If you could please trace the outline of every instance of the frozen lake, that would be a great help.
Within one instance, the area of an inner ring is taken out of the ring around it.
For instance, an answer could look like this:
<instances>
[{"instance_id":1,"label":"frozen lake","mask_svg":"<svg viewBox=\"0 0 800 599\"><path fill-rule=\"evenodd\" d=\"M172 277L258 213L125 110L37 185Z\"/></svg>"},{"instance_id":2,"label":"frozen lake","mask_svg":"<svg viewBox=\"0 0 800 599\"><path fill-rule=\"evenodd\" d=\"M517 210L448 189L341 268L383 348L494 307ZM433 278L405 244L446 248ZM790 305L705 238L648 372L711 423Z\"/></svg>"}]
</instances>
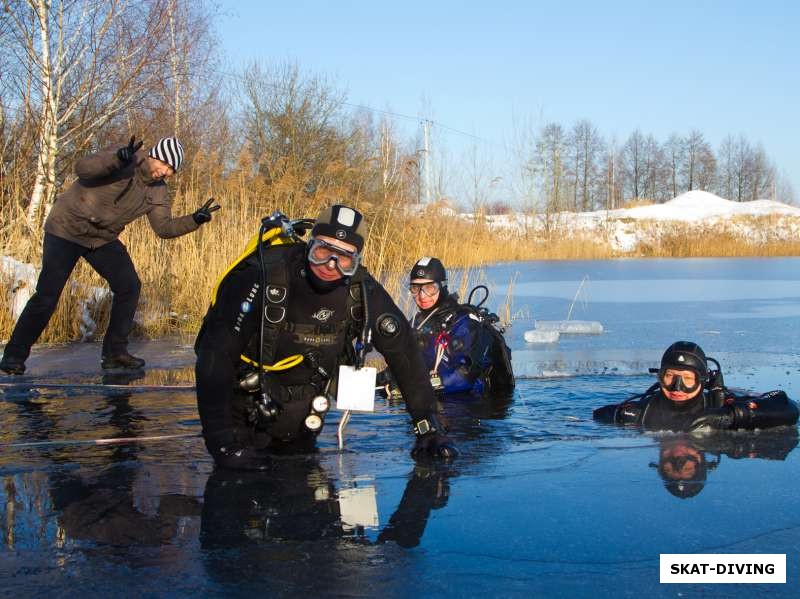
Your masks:
<instances>
[{"instance_id":1,"label":"frozen lake","mask_svg":"<svg viewBox=\"0 0 800 599\"><path fill-rule=\"evenodd\" d=\"M270 472L255 474L216 472L203 444L192 390L149 391L136 385L193 385L191 340L167 339L133 344L133 352L146 358L151 369L131 389L19 388L0 390L0 573L8 596L228 595L405 597L410 596L753 596L754 592L794 598L800 590L800 477L796 430L730 435L714 440L648 435L593 423L591 410L645 389L655 380L646 370L656 365L664 348L676 339L694 340L721 362L727 384L763 391L779 387L800 398L798 319L800 315L800 259L736 260L696 259L499 264L486 270L495 308L513 275L515 323L508 333L519 384L511 402L449 401L444 409L462 456L451 465L416 465L408 455L413 441L403 406L379 402L377 414L353 416L344 453L336 450L336 413L330 415L315 455L277 458ZM659 585L660 553L786 553L787 585ZM21 381L99 383L99 346L83 344L37 349ZM530 346L522 338L535 319L565 319L581 280L589 278L572 312L573 319L601 321L606 331L600 336L562 336L558 345ZM659 458L677 448L696 457L705 480L686 484L661 480ZM164 437L136 442L96 445L95 439Z\"/></svg>"}]
</instances>

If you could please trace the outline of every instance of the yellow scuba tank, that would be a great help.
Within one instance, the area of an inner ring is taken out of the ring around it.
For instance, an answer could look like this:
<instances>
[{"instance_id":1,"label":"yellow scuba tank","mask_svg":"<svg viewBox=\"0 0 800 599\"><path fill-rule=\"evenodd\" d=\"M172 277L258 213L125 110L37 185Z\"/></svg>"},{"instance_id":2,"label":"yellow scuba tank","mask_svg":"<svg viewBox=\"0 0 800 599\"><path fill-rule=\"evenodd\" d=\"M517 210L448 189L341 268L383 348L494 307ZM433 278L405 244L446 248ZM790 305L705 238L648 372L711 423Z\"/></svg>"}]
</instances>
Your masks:
<instances>
[{"instance_id":1,"label":"yellow scuba tank","mask_svg":"<svg viewBox=\"0 0 800 599\"><path fill-rule=\"evenodd\" d=\"M282 214L276 212L265 220L260 231L251 238L243 251L225 270L219 278L213 289L211 301L211 307L215 305L219 289L228 275L242 262L259 250L259 233L261 237L261 243L269 247L301 243L300 235L313 225L313 220L305 219L292 222ZM272 365L260 364L264 371L277 371L286 370L300 364L304 359L303 355L297 354L282 359ZM243 354L239 358L244 362L258 369L259 362ZM264 227L270 221L273 226Z\"/></svg>"},{"instance_id":2,"label":"yellow scuba tank","mask_svg":"<svg viewBox=\"0 0 800 599\"><path fill-rule=\"evenodd\" d=\"M222 283L229 273L244 260L254 253L258 247L258 232L249 241L244 250L227 268L222 274L215 285L212 293L211 306L215 305L219 288ZM287 234L281 226L276 226L263 233L261 240L269 246L286 245L299 242L289 234Z\"/></svg>"}]
</instances>

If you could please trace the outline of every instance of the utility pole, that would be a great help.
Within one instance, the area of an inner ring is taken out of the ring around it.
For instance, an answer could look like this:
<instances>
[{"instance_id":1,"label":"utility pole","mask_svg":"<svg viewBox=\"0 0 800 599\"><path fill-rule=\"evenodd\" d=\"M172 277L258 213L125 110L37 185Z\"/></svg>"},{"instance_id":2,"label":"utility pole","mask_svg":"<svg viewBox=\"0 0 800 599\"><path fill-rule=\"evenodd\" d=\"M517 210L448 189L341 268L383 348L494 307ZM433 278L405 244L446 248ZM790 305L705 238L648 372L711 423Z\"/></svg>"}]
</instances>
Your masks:
<instances>
[{"instance_id":1,"label":"utility pole","mask_svg":"<svg viewBox=\"0 0 800 599\"><path fill-rule=\"evenodd\" d=\"M430 128L433 122L427 119L422 121L423 132L424 136L424 171L423 175L424 191L424 203L427 205L431 204L431 170L430 147Z\"/></svg>"}]
</instances>

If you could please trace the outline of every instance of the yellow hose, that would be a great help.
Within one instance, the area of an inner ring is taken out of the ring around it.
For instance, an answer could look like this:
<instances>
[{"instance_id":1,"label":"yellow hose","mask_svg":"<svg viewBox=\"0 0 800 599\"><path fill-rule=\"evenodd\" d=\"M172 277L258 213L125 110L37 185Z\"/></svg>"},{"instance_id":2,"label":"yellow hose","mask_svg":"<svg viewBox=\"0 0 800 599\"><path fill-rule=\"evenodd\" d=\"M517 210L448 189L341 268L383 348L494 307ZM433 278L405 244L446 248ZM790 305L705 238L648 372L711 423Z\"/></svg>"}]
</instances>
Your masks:
<instances>
[{"instance_id":1,"label":"yellow hose","mask_svg":"<svg viewBox=\"0 0 800 599\"><path fill-rule=\"evenodd\" d=\"M304 359L303 355L297 354L282 359L272 365L262 365L262 368L267 371L280 371L287 370L300 364ZM240 357L245 363L258 367L258 362L249 358L242 354Z\"/></svg>"}]
</instances>

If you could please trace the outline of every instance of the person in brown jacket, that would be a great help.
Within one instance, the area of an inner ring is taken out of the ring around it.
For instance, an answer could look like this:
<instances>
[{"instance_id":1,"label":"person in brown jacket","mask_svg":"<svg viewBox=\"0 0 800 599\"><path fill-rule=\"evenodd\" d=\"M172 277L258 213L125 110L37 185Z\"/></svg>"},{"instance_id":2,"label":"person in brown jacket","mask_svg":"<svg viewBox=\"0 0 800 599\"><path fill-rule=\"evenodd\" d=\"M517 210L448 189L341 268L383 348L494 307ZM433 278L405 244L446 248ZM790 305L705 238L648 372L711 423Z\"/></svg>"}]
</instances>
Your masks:
<instances>
[{"instance_id":1,"label":"person in brown jacket","mask_svg":"<svg viewBox=\"0 0 800 599\"><path fill-rule=\"evenodd\" d=\"M175 173L183 161L184 151L179 141L173 137L162 138L147 154L141 150L142 142L132 137L127 146L101 151L78 160L74 168L78 179L64 192L58 196L45 222L42 266L35 292L26 305L13 331L0 362L0 369L10 374L22 374L32 346L48 324L63 289L79 258L84 258L109 284L113 297L110 321L103 343L101 365L104 370L144 368L144 360L130 355L126 349L138 301L141 284L126 248L118 238L126 225L146 214L152 228L160 238L173 238L195 231L202 224L211 221L211 212L220 208L211 200L192 214L173 218L165 181Z\"/></svg>"}]
</instances>

